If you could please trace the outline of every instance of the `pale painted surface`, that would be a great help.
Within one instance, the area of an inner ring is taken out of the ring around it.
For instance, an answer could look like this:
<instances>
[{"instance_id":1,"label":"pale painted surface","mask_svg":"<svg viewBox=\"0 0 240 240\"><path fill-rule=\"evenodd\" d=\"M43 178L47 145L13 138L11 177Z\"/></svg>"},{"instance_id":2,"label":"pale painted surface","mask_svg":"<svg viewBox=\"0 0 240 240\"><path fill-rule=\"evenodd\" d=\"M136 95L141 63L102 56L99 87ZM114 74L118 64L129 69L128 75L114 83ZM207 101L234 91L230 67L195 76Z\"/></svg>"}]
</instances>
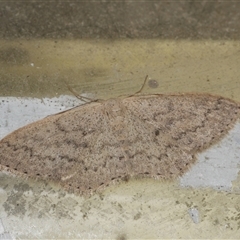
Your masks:
<instances>
[{"instance_id":1,"label":"pale painted surface","mask_svg":"<svg viewBox=\"0 0 240 240\"><path fill-rule=\"evenodd\" d=\"M183 176L180 181L181 186L200 187L212 187L217 190L221 190L232 191L232 181L235 181L237 179L240 168L240 121L235 126L224 139L214 146L209 149L198 155L198 162L192 167L190 171Z\"/></svg>"},{"instance_id":2,"label":"pale painted surface","mask_svg":"<svg viewBox=\"0 0 240 240\"><path fill-rule=\"evenodd\" d=\"M32 98L0 97L0 139L15 130L28 124L41 119L50 115L58 113L79 105L83 103L75 97L71 96L59 96L61 97L49 98L41 98L43 99Z\"/></svg>"}]
</instances>

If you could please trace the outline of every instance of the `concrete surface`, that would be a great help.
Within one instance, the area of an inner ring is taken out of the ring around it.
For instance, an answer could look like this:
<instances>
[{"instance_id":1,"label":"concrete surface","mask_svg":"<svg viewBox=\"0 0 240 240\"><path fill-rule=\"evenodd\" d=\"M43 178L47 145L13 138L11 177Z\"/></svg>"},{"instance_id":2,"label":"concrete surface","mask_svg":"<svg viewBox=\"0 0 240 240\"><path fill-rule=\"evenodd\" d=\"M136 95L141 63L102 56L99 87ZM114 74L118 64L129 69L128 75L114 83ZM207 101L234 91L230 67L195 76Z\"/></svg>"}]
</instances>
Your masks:
<instances>
[{"instance_id":1,"label":"concrete surface","mask_svg":"<svg viewBox=\"0 0 240 240\"><path fill-rule=\"evenodd\" d=\"M142 93L199 92L205 92L221 95L240 102L240 31L239 27L240 11L240 3L229 1L221 2L195 1L166 2L162 1L140 2L125 1L111 2L107 1L99 2L54 1L48 2L34 1L2 2L0 4L0 134L1 138L11 131L30 122L80 103L69 91L66 84L79 94L91 94L91 97L105 99L134 93L140 88L146 75L153 81L159 83L146 85ZM239 153L239 124L229 135L212 148L200 154L198 163L182 178L172 182L155 181L150 179L134 180L107 188L102 194L97 194L87 199L64 192L57 184L19 178L4 172L0 172L0 238L24 239L29 238L53 239L74 238L89 239L192 238L216 238L240 239L240 194Z\"/></svg>"},{"instance_id":2,"label":"concrete surface","mask_svg":"<svg viewBox=\"0 0 240 240\"><path fill-rule=\"evenodd\" d=\"M80 39L84 38L91 39L101 38L108 39L139 38L152 39L152 38L173 40L182 39L206 39L225 40L230 39L239 40L240 2L236 1L211 1L207 0L197 1L137 1L125 0L113 1L109 0L101 1L92 0L86 1L60 1L56 0L46 1L40 1L29 0L25 1L0 1L0 38L15 39L29 38L52 39Z\"/></svg>"}]
</instances>

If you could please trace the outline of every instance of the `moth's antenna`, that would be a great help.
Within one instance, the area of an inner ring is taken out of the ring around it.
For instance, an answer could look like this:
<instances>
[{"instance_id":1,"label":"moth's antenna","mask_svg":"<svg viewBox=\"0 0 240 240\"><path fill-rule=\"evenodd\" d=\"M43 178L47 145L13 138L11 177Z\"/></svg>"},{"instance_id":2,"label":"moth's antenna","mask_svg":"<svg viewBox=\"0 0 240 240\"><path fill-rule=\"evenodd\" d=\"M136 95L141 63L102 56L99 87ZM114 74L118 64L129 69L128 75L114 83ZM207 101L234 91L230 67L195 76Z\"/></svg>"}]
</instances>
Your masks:
<instances>
[{"instance_id":1,"label":"moth's antenna","mask_svg":"<svg viewBox=\"0 0 240 240\"><path fill-rule=\"evenodd\" d=\"M140 93L143 89L145 85L148 78L148 75L146 75L144 82L141 88L136 92L135 93L134 95Z\"/></svg>"},{"instance_id":2,"label":"moth's antenna","mask_svg":"<svg viewBox=\"0 0 240 240\"><path fill-rule=\"evenodd\" d=\"M148 75L146 75L145 79L141 87L138 91L133 94L132 94L129 96L127 97L131 97L141 92L143 89L145 85L148 78Z\"/></svg>"},{"instance_id":3,"label":"moth's antenna","mask_svg":"<svg viewBox=\"0 0 240 240\"><path fill-rule=\"evenodd\" d=\"M93 102L96 101L96 100L86 97L80 95L71 88L68 83L65 82L66 85L68 89L74 96L82 101L87 102L85 103L89 102Z\"/></svg>"}]
</instances>

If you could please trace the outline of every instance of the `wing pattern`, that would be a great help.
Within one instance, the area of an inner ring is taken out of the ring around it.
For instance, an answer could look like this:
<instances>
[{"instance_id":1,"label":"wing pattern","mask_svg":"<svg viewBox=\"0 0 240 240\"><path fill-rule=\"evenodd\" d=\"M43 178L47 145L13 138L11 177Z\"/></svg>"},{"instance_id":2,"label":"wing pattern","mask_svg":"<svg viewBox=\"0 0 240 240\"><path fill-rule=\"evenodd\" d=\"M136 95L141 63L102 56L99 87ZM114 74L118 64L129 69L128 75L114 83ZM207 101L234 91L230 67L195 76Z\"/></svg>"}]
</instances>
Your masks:
<instances>
[{"instance_id":1,"label":"wing pattern","mask_svg":"<svg viewBox=\"0 0 240 240\"><path fill-rule=\"evenodd\" d=\"M128 178L134 176L146 176L156 178L170 179L182 175L196 160L196 154L221 139L235 123L239 117L240 108L238 104L225 98L206 95L186 95L160 95L138 96L121 99L111 99L100 103L90 103L56 115L51 116L17 130L0 141L0 165L17 173L24 174L33 178L40 178L57 182L67 189L82 193L94 191L103 186L107 186L110 182Z\"/></svg>"}]
</instances>

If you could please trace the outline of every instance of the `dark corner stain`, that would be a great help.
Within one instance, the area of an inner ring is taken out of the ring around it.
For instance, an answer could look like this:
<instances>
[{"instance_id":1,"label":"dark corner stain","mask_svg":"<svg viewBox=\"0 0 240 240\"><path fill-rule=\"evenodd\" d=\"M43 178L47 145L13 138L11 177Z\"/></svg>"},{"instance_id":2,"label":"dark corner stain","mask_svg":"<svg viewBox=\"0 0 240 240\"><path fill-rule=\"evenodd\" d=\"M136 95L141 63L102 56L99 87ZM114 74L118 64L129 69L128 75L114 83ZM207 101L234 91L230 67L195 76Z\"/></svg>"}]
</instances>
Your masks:
<instances>
[{"instance_id":1,"label":"dark corner stain","mask_svg":"<svg viewBox=\"0 0 240 240\"><path fill-rule=\"evenodd\" d=\"M27 50L21 48L15 47L9 47L7 48L0 48L0 62L7 64L18 65L25 64L29 62L29 54Z\"/></svg>"}]
</instances>

